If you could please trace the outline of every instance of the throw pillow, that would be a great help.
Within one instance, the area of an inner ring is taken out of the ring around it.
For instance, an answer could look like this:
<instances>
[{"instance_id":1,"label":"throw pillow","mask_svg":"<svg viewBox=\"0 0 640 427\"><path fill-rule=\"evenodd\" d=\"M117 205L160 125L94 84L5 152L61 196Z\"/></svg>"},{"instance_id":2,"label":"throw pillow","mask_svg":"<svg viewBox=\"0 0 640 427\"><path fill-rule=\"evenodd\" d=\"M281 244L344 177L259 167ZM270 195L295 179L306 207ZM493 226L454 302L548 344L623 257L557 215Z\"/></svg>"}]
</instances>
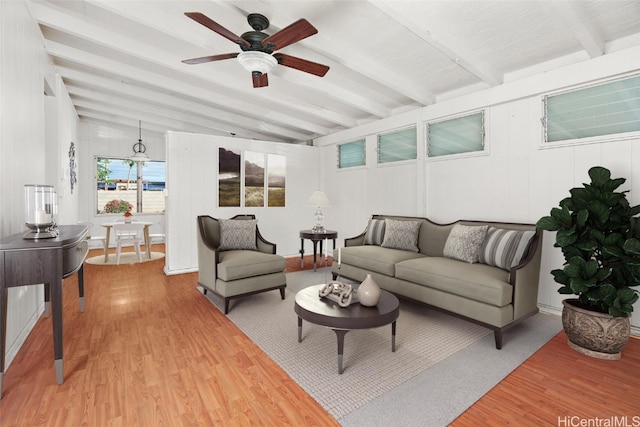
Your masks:
<instances>
[{"instance_id":1,"label":"throw pillow","mask_svg":"<svg viewBox=\"0 0 640 427\"><path fill-rule=\"evenodd\" d=\"M486 237L481 248L479 259L480 262L507 270L519 264L527 254L529 245L535 233L534 231L521 231L501 229L494 227L490 227Z\"/></svg>"},{"instance_id":2,"label":"throw pillow","mask_svg":"<svg viewBox=\"0 0 640 427\"><path fill-rule=\"evenodd\" d=\"M257 250L256 241L256 234L257 220L242 220L220 219L220 243L219 250Z\"/></svg>"},{"instance_id":3,"label":"throw pillow","mask_svg":"<svg viewBox=\"0 0 640 427\"><path fill-rule=\"evenodd\" d=\"M422 221L396 220L386 218L385 221L385 228L384 239L381 246L383 247L410 251L419 252L418 244L418 235Z\"/></svg>"},{"instance_id":4,"label":"throw pillow","mask_svg":"<svg viewBox=\"0 0 640 427\"><path fill-rule=\"evenodd\" d=\"M488 226L468 226L460 224L456 224L452 229L445 243L443 254L446 257L451 258L470 263L474 263L478 262L480 249L487 233Z\"/></svg>"},{"instance_id":5,"label":"throw pillow","mask_svg":"<svg viewBox=\"0 0 640 427\"><path fill-rule=\"evenodd\" d=\"M385 220L370 219L365 235L364 242L365 245L377 245L379 246L383 243L385 231Z\"/></svg>"}]
</instances>

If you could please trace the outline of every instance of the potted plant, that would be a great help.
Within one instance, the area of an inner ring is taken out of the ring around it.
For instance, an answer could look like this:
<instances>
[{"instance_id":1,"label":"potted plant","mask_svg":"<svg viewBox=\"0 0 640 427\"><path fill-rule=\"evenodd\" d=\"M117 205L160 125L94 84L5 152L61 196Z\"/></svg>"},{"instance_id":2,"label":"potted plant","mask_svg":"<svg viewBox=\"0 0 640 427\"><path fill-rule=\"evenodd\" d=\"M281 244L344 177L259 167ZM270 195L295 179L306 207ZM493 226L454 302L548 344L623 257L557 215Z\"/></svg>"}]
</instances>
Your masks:
<instances>
[{"instance_id":1,"label":"potted plant","mask_svg":"<svg viewBox=\"0 0 640 427\"><path fill-rule=\"evenodd\" d=\"M626 197L627 191L618 192L614 191L625 182L624 178L612 179L610 171L597 165L588 171L592 183L570 190L570 196L560 201L559 206L551 209L550 216L543 217L536 223L540 229L557 232L554 246L561 248L565 261L562 269L556 269L551 272L556 282L562 285L557 291L561 294L573 294L579 297L563 301L562 322L571 347L582 353L605 359L616 359L620 357L620 351L628 341L630 330L629 318L633 310L633 305L638 299L638 292L631 287L640 285L640 205L631 207Z\"/></svg>"},{"instance_id":2,"label":"potted plant","mask_svg":"<svg viewBox=\"0 0 640 427\"><path fill-rule=\"evenodd\" d=\"M128 210L123 214L124 218L124 222L127 223L131 223L132 219L132 214L130 210Z\"/></svg>"}]
</instances>

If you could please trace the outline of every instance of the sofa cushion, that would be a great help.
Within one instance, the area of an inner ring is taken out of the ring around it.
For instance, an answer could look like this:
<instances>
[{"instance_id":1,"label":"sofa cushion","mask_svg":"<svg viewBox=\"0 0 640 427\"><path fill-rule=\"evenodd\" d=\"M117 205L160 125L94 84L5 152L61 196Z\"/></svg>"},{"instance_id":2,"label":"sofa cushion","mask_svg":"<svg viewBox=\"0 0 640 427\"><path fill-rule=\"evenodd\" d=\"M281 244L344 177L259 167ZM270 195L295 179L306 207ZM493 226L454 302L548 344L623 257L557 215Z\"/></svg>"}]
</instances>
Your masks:
<instances>
[{"instance_id":1,"label":"sofa cushion","mask_svg":"<svg viewBox=\"0 0 640 427\"><path fill-rule=\"evenodd\" d=\"M234 250L221 252L220 251L217 275L222 280L228 281L285 271L285 258L279 255L267 254L262 252L250 250Z\"/></svg>"},{"instance_id":2,"label":"sofa cushion","mask_svg":"<svg viewBox=\"0 0 640 427\"><path fill-rule=\"evenodd\" d=\"M479 252L488 230L488 226L468 226L460 224L456 224L451 230L446 242L443 253L445 257L451 258L470 263L477 263L479 259Z\"/></svg>"},{"instance_id":3,"label":"sofa cushion","mask_svg":"<svg viewBox=\"0 0 640 427\"><path fill-rule=\"evenodd\" d=\"M510 230L493 227L490 227L481 248L479 256L479 262L501 268L507 270L519 264L527 252L529 244L535 233L534 231L524 231Z\"/></svg>"},{"instance_id":4,"label":"sofa cushion","mask_svg":"<svg viewBox=\"0 0 640 427\"><path fill-rule=\"evenodd\" d=\"M222 251L229 250L257 250L256 241L256 234L257 220L244 220L220 219L220 245L218 249Z\"/></svg>"},{"instance_id":5,"label":"sofa cushion","mask_svg":"<svg viewBox=\"0 0 640 427\"><path fill-rule=\"evenodd\" d=\"M341 262L344 264L364 269L368 271L380 273L392 277L395 275L395 265L399 262L410 259L424 257L424 255L418 253L395 249L386 248L379 246L369 245L346 247L341 248Z\"/></svg>"},{"instance_id":6,"label":"sofa cushion","mask_svg":"<svg viewBox=\"0 0 640 427\"><path fill-rule=\"evenodd\" d=\"M508 273L500 268L478 263L471 264L448 258L438 257L426 257L399 262L396 266L396 278L412 282L421 285L440 290L474 300L500 307L512 303L512 287L508 282Z\"/></svg>"},{"instance_id":7,"label":"sofa cushion","mask_svg":"<svg viewBox=\"0 0 640 427\"><path fill-rule=\"evenodd\" d=\"M385 220L370 219L366 231L364 241L364 245L376 245L380 246L384 240L385 228Z\"/></svg>"},{"instance_id":8,"label":"sofa cushion","mask_svg":"<svg viewBox=\"0 0 640 427\"><path fill-rule=\"evenodd\" d=\"M418 235L422 221L396 220L385 218L385 228L384 239L382 243L382 247L396 249L416 252L420 251L417 245L418 241Z\"/></svg>"}]
</instances>

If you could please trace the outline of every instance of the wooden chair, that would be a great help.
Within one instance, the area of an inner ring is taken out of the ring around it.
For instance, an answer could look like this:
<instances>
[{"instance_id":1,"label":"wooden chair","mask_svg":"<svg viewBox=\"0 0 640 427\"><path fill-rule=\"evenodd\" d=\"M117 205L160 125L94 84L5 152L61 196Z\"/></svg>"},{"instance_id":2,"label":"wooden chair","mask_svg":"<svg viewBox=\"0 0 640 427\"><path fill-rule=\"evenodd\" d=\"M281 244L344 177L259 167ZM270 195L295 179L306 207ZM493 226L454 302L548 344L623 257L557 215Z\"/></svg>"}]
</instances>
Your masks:
<instances>
[{"instance_id":1,"label":"wooden chair","mask_svg":"<svg viewBox=\"0 0 640 427\"><path fill-rule=\"evenodd\" d=\"M133 245L135 249L138 258L138 262L142 262L141 250L140 247L144 240L143 232L145 225L141 223L131 222L133 223L123 223L115 224L112 228L115 236L116 246L116 264L119 265L120 259L121 247L129 245Z\"/></svg>"}]
</instances>

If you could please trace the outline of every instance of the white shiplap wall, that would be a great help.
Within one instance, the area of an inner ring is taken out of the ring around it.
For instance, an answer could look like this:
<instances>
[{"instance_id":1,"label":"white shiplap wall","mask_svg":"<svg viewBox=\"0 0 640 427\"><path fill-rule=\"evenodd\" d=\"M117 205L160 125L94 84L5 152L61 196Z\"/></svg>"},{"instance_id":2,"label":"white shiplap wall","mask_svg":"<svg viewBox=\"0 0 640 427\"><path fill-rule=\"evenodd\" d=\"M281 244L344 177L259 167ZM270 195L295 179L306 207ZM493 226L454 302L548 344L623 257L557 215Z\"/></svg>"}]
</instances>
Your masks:
<instances>
[{"instance_id":1,"label":"white shiplap wall","mask_svg":"<svg viewBox=\"0 0 640 427\"><path fill-rule=\"evenodd\" d=\"M317 140L316 144L323 148L325 184L329 188L347 186L339 199L338 214L334 218L338 227L345 236L355 235L364 229L367 217L374 213L395 213L409 215L423 215L442 223L463 219L493 220L534 223L568 194L569 189L588 181L587 171L591 166L600 165L609 168L614 176L628 178L624 187L632 204L640 204L640 139L613 140L599 139L592 143L551 148L542 148L542 94L638 71L637 66L640 62L640 46L629 49L550 72L467 96L441 102L421 109L419 114L409 114L369 124ZM425 136L423 127L418 133L418 159L415 164L377 167L375 163L375 134L414 123L420 128L425 122L472 111L485 109L487 155L435 160L424 158ZM553 247L554 234L545 231L538 303L543 310L559 314L563 297L556 292L558 286L548 272L564 264L560 250ZM336 144L366 136L370 156L366 167L349 170L336 170ZM640 320L635 316L630 320L635 333L640 333ZM640 311L640 304L636 304L636 311Z\"/></svg>"},{"instance_id":2,"label":"white shiplap wall","mask_svg":"<svg viewBox=\"0 0 640 427\"><path fill-rule=\"evenodd\" d=\"M197 270L198 263L196 248L196 216L201 215L210 215L217 218L229 218L240 213L256 214L261 234L268 240L277 244L277 253L284 256L295 256L300 249L299 230L312 228L315 208L305 206L311 194L320 187L320 151L317 147L187 133L168 132L166 141L167 175L167 240L165 273L174 274ZM241 151L249 151L282 155L286 157L286 207L243 208L229 207L217 207L218 151L219 147ZM311 243L306 241L306 253L311 252ZM334 193L327 191L330 201ZM326 208L327 218L330 208Z\"/></svg>"},{"instance_id":3,"label":"white shiplap wall","mask_svg":"<svg viewBox=\"0 0 640 427\"><path fill-rule=\"evenodd\" d=\"M60 204L64 201L65 205L59 212L61 222L75 221L76 214L72 208L77 200L60 187L64 182L64 164L70 141L74 139L77 119L67 95L62 88L44 51L41 34L23 2L1 1L0 6L0 193L0 238L25 231L24 222L24 184L43 184L54 185L58 191ZM9 288L8 296L6 351L6 364L9 365L43 310L43 285ZM45 86L48 95L45 103Z\"/></svg>"}]
</instances>

